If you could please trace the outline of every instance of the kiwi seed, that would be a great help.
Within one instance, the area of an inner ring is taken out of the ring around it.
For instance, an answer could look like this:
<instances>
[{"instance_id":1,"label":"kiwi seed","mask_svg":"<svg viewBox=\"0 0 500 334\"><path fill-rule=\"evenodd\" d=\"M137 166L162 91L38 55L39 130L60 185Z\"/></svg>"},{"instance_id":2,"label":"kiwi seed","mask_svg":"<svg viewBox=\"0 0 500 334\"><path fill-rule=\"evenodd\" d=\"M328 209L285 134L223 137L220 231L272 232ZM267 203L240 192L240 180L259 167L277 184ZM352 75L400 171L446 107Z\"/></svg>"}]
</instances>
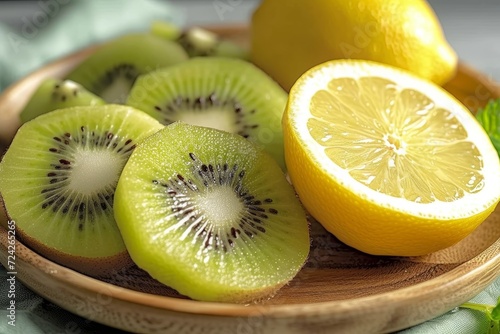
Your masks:
<instances>
[{"instance_id":1,"label":"kiwi seed","mask_svg":"<svg viewBox=\"0 0 500 334\"><path fill-rule=\"evenodd\" d=\"M195 113L200 112L197 116L203 122L202 118L206 116L203 112L208 109L228 110L233 113L233 121L234 127L230 130L246 138L250 137L249 129L258 129L259 124L245 124L249 122L245 118L246 113L255 114L255 109L247 111L235 100L222 100L218 98L216 93L213 92L207 96L201 96L191 100L189 97L183 98L179 96L164 106L156 105L153 108L164 116L161 122L164 124L171 124L183 116L178 114L181 113L185 110L190 110Z\"/></svg>"},{"instance_id":2,"label":"kiwi seed","mask_svg":"<svg viewBox=\"0 0 500 334\"><path fill-rule=\"evenodd\" d=\"M95 223L96 216L100 214L106 214L108 215L112 213L108 208L112 208L114 189L111 185L98 193L89 193L86 202L75 202L74 198L66 195L66 190L70 183L71 173L73 168L71 159L59 157L71 157L79 147L109 148L118 153L122 153L127 157L136 146L133 139L122 140L118 141L115 135L111 132L106 131L100 134L96 134L95 131L90 131L84 126L80 126L80 132L76 136L66 133L53 137L52 146L47 150L57 156L55 162L51 164L52 170L46 174L48 181L45 188L40 191L44 195L44 199L41 205L41 209L51 209L55 213L60 211L63 214L69 214L72 219L78 220L78 227L81 231L85 227L84 223Z\"/></svg>"},{"instance_id":3,"label":"kiwi seed","mask_svg":"<svg viewBox=\"0 0 500 334\"><path fill-rule=\"evenodd\" d=\"M226 252L231 249L226 246L234 247L234 241L243 233L250 238L266 232L266 221L270 214L277 215L279 210L266 206L274 201L270 198L258 199L243 186L243 179L246 171L235 164L231 166L227 164L203 164L194 153L189 153L189 157L194 163L195 168L194 180L179 174L165 181L153 180L153 184L163 187L168 198L166 204L170 206L173 213L178 220L201 221L193 227L192 231L197 238L201 238L204 249L212 248ZM203 190L196 186L201 182L207 188L211 186L229 186L243 203L242 214L236 227L232 227L227 231L221 233L209 231L201 224L203 212L191 209L196 206L193 196L197 196Z\"/></svg>"}]
</instances>

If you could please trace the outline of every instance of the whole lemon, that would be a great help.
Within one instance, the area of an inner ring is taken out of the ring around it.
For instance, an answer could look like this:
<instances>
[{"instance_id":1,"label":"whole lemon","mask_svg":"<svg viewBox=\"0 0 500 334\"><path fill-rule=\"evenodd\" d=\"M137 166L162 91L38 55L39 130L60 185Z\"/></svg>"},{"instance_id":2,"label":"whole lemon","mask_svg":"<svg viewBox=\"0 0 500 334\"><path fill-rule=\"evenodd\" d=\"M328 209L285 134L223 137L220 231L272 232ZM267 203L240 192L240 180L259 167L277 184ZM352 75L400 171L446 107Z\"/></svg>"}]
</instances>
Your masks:
<instances>
[{"instance_id":1,"label":"whole lemon","mask_svg":"<svg viewBox=\"0 0 500 334\"><path fill-rule=\"evenodd\" d=\"M349 58L372 60L406 69L438 84L443 84L453 77L457 67L457 55L446 40L439 22L430 5L424 0L317 0L313 1L295 0L263 0L252 17L251 30L251 51L252 61L268 73L288 91L295 81L306 71L316 65L332 59Z\"/></svg>"}]
</instances>

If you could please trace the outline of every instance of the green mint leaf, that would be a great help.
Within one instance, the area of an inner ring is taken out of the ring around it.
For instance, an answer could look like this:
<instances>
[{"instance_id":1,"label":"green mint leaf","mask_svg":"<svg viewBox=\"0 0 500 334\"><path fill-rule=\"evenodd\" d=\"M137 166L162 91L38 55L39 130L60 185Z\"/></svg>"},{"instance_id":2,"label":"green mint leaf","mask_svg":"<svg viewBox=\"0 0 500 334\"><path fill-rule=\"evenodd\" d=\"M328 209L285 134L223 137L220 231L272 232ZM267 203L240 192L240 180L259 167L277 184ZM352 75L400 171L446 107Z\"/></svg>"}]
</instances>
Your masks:
<instances>
[{"instance_id":1,"label":"green mint leaf","mask_svg":"<svg viewBox=\"0 0 500 334\"><path fill-rule=\"evenodd\" d=\"M486 106L478 111L476 115L476 118L485 130L494 146L500 157L500 98L495 100L490 100Z\"/></svg>"}]
</instances>

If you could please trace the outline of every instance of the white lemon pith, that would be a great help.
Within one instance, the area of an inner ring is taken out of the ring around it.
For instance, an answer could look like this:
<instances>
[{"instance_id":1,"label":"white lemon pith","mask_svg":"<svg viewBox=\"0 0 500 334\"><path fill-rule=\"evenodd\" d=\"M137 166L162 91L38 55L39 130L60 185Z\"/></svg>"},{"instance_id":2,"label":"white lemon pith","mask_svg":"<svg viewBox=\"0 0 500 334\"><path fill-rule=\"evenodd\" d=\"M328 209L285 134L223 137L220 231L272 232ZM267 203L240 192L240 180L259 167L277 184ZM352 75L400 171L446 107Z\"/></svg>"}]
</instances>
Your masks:
<instances>
[{"instance_id":1,"label":"white lemon pith","mask_svg":"<svg viewBox=\"0 0 500 334\"><path fill-rule=\"evenodd\" d=\"M487 135L470 112L453 97L436 85L389 66L361 60L337 60L320 65L305 73L292 88L283 121L286 163L292 181L306 209L330 231L347 244L370 254L410 256L426 254L453 245L471 233L495 208L500 198L500 165L498 156Z\"/></svg>"}]
</instances>

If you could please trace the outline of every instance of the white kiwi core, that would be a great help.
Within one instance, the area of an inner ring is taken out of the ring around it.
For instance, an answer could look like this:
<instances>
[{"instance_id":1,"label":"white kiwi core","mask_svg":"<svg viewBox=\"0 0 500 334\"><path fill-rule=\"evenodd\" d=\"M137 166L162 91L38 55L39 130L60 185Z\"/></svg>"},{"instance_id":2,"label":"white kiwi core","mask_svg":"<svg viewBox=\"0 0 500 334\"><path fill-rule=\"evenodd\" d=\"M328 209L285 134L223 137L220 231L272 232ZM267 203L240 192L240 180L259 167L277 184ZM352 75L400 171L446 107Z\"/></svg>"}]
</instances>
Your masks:
<instances>
[{"instance_id":1,"label":"white kiwi core","mask_svg":"<svg viewBox=\"0 0 500 334\"><path fill-rule=\"evenodd\" d=\"M234 112L230 115L227 109L208 109L201 112L198 110L185 110L182 112L177 114L177 120L193 125L214 128L220 130L228 132L235 132L235 123L236 119L233 114Z\"/></svg>"},{"instance_id":2,"label":"white kiwi core","mask_svg":"<svg viewBox=\"0 0 500 334\"><path fill-rule=\"evenodd\" d=\"M83 195L91 195L101 191L108 187L115 187L117 183L123 164L123 157L113 152L106 150L86 150L82 149L75 152L69 186L70 189Z\"/></svg>"},{"instance_id":3,"label":"white kiwi core","mask_svg":"<svg viewBox=\"0 0 500 334\"><path fill-rule=\"evenodd\" d=\"M196 202L200 209L205 215L207 219L212 222L231 226L233 222L240 219L244 206L231 187L213 187L200 195L196 200Z\"/></svg>"},{"instance_id":4,"label":"white kiwi core","mask_svg":"<svg viewBox=\"0 0 500 334\"><path fill-rule=\"evenodd\" d=\"M124 104L126 101L129 92L131 88L132 84L129 79L121 78L116 79L112 84L100 93L101 97L107 102L109 103Z\"/></svg>"}]
</instances>

